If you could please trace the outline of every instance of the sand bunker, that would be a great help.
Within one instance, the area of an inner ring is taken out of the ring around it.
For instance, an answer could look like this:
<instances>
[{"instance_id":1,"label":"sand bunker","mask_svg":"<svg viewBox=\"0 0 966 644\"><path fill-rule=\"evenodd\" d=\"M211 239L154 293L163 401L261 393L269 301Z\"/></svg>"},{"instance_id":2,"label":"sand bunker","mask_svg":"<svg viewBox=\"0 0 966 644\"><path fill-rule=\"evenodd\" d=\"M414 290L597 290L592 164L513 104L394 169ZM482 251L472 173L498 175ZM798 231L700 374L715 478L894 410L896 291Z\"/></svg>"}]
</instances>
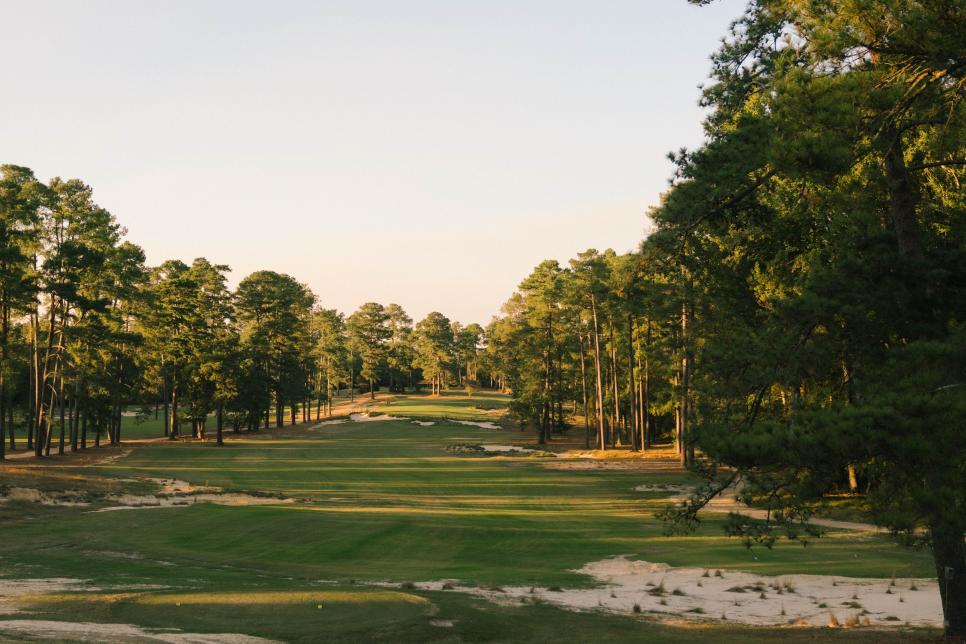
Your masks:
<instances>
[{"instance_id":1,"label":"sand bunker","mask_svg":"<svg viewBox=\"0 0 966 644\"><path fill-rule=\"evenodd\" d=\"M516 454L527 455L536 454L542 456L554 457L555 453L537 450L514 445L492 444L485 444L481 445L473 444L453 444L443 447L447 451L463 454L503 456Z\"/></svg>"},{"instance_id":2,"label":"sand bunker","mask_svg":"<svg viewBox=\"0 0 966 644\"><path fill-rule=\"evenodd\" d=\"M64 640L86 642L162 642L176 644L272 644L274 640L234 633L184 633L172 628L157 631L127 624L106 624L83 622L72 622L45 620L0 620L0 633L38 638L45 640Z\"/></svg>"},{"instance_id":3,"label":"sand bunker","mask_svg":"<svg viewBox=\"0 0 966 644\"><path fill-rule=\"evenodd\" d=\"M341 419L335 419L323 421L318 423L309 429L317 429L328 426L343 424L350 421L347 419L343 418Z\"/></svg>"},{"instance_id":4,"label":"sand bunker","mask_svg":"<svg viewBox=\"0 0 966 644\"><path fill-rule=\"evenodd\" d=\"M485 444L480 446L484 451L492 453L523 453L527 454L536 453L537 450L512 445Z\"/></svg>"},{"instance_id":5,"label":"sand bunker","mask_svg":"<svg viewBox=\"0 0 966 644\"><path fill-rule=\"evenodd\" d=\"M656 616L697 621L726 621L751 625L783 625L826 626L833 616L838 624L885 626L906 625L942 627L943 619L937 582L929 579L867 579L813 575L789 575L774 577L739 571L678 568L619 556L588 564L575 572L590 575L606 585L600 588L574 589L527 587L479 588L458 585L448 581L426 582L416 586L428 590L449 589L474 594L502 604L518 604L536 600L579 611L594 610L631 614L638 611Z\"/></svg>"},{"instance_id":6,"label":"sand bunker","mask_svg":"<svg viewBox=\"0 0 966 644\"><path fill-rule=\"evenodd\" d=\"M426 427L435 425L435 421L428 421L412 420L413 423L419 426Z\"/></svg>"},{"instance_id":7,"label":"sand bunker","mask_svg":"<svg viewBox=\"0 0 966 644\"><path fill-rule=\"evenodd\" d=\"M486 429L493 429L498 430L503 428L490 421L477 421L455 420L451 421L452 422L463 425L470 426L474 426Z\"/></svg>"},{"instance_id":8,"label":"sand bunker","mask_svg":"<svg viewBox=\"0 0 966 644\"><path fill-rule=\"evenodd\" d=\"M159 497L147 495L122 495L110 497L110 501L118 503L118 505L100 508L91 512L100 512L168 507L180 507L192 505L196 503L211 503L219 505L234 506L270 505L294 503L296 499L286 498L264 497L238 493L204 493L190 495L166 497Z\"/></svg>"},{"instance_id":9,"label":"sand bunker","mask_svg":"<svg viewBox=\"0 0 966 644\"><path fill-rule=\"evenodd\" d=\"M13 501L39 503L43 505L54 506L82 507L90 505L90 502L80 500L82 493L77 491L66 491L55 493L50 493L32 488L13 487L8 489L5 496L0 497L0 503Z\"/></svg>"},{"instance_id":10,"label":"sand bunker","mask_svg":"<svg viewBox=\"0 0 966 644\"><path fill-rule=\"evenodd\" d=\"M350 414L349 419L353 422L371 422L388 421L405 420L401 417L397 417L388 415L372 415L361 413Z\"/></svg>"},{"instance_id":11,"label":"sand bunker","mask_svg":"<svg viewBox=\"0 0 966 644\"><path fill-rule=\"evenodd\" d=\"M98 512L152 508L187 506L197 503L211 503L232 506L270 505L294 503L296 499L253 495L241 493L221 493L221 488L214 486L199 486L177 479L148 479L161 485L161 492L156 495L141 495L125 494L108 496L107 500L115 505L94 510Z\"/></svg>"},{"instance_id":12,"label":"sand bunker","mask_svg":"<svg viewBox=\"0 0 966 644\"><path fill-rule=\"evenodd\" d=\"M19 608L16 604L17 599L24 596L51 593L85 590L91 590L86 584L85 580L70 578L44 578L40 579L0 579L0 615L17 613Z\"/></svg>"}]
</instances>

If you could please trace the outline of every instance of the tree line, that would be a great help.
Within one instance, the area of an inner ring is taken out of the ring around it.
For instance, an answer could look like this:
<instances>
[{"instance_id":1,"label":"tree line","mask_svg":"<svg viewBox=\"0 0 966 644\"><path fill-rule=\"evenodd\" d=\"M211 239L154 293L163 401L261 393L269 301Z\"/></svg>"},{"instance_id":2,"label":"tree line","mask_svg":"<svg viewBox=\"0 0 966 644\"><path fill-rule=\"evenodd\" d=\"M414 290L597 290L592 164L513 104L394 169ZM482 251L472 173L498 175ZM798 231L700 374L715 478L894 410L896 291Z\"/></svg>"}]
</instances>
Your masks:
<instances>
[{"instance_id":1,"label":"tree line","mask_svg":"<svg viewBox=\"0 0 966 644\"><path fill-rule=\"evenodd\" d=\"M217 443L221 445L225 427L245 432L305 420L331 413L333 398L345 389L351 399L364 386L372 397L381 385L396 391L428 382L434 394L451 384L462 386L489 378L483 360L484 330L477 324L462 325L435 311L416 324L398 304L366 303L349 316L320 306L310 289L289 275L260 270L242 279L233 291L228 285L229 267L200 258L189 264L173 259L155 267L146 266L143 250L129 241L113 215L95 203L91 187L79 180L54 178L44 184L26 167L5 164L0 167L0 461L7 451L30 449L38 457L121 442L122 417L130 405L162 407L164 434L173 439L187 433L204 439L213 415Z\"/></svg>"},{"instance_id":2,"label":"tree line","mask_svg":"<svg viewBox=\"0 0 966 644\"><path fill-rule=\"evenodd\" d=\"M649 215L656 228L633 254L585 252L565 266L545 260L523 281L490 331L489 348L501 354L500 368L513 389L516 413L538 427L544 441L575 417L584 421L589 443L602 448L621 443L642 450L657 435L670 436L682 462L707 481L686 506L667 513L674 526L688 530L697 523L696 511L714 496L739 484L742 496L771 509L769 521L733 520L730 531L769 546L781 535L793 538L811 531L807 519L829 494L861 493L877 522L933 550L949 635L966 636L966 294L966 7L954 0L816 3L796 0L752 0L712 58L712 80L703 90L705 143L670 154L675 169L670 188Z\"/></svg>"}]
</instances>

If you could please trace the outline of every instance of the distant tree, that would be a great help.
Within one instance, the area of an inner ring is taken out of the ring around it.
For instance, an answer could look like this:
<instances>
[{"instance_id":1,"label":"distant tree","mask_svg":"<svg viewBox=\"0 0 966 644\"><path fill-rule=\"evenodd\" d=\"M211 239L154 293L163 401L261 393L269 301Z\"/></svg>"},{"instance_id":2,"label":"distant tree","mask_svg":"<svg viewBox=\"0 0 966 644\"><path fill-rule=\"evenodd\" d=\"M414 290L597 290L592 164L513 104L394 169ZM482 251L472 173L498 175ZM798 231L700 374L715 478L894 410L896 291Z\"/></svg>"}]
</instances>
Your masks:
<instances>
[{"instance_id":1,"label":"distant tree","mask_svg":"<svg viewBox=\"0 0 966 644\"><path fill-rule=\"evenodd\" d=\"M351 344L359 358L361 364L360 377L369 383L370 398L375 398L375 384L379 379L382 365L386 358L387 352L387 341L392 337L392 331L388 324L390 319L385 308L381 304L369 302L363 305L347 319L347 326Z\"/></svg>"},{"instance_id":2,"label":"distant tree","mask_svg":"<svg viewBox=\"0 0 966 644\"><path fill-rule=\"evenodd\" d=\"M413 337L413 320L399 304L388 304L385 310L390 331L387 348L387 362L389 378L389 386L392 391L403 389L406 382L413 387L413 362L414 358Z\"/></svg>"},{"instance_id":3,"label":"distant tree","mask_svg":"<svg viewBox=\"0 0 966 644\"><path fill-rule=\"evenodd\" d=\"M320 372L320 380L325 391L324 399L327 407L327 414L331 415L331 408L333 396L333 389L339 387L340 383L348 381L349 359L348 341L345 321L343 315L334 309L318 309L313 314L313 323L316 339L316 356Z\"/></svg>"},{"instance_id":4,"label":"distant tree","mask_svg":"<svg viewBox=\"0 0 966 644\"><path fill-rule=\"evenodd\" d=\"M10 371L10 357L12 352L11 325L14 319L28 310L35 287L31 258L31 247L37 234L41 208L46 200L46 187L36 179L30 169L13 165L1 165L0 170L0 460L4 459L6 434L9 429L10 450L17 449L13 428L7 426L7 408L10 403L8 382L13 375Z\"/></svg>"},{"instance_id":5,"label":"distant tree","mask_svg":"<svg viewBox=\"0 0 966 644\"><path fill-rule=\"evenodd\" d=\"M243 349L250 361L253 377L262 383L261 395L253 401L253 415L264 414L266 428L271 404L274 401L276 427L284 424L284 410L287 401L293 405L293 423L295 414L294 406L304 395L306 379L304 362L299 357L312 349L308 345L309 318L315 298L309 289L290 276L270 271L258 271L241 280L235 294L236 312Z\"/></svg>"},{"instance_id":6,"label":"distant tree","mask_svg":"<svg viewBox=\"0 0 966 644\"><path fill-rule=\"evenodd\" d=\"M431 395L440 395L443 386L445 374L452 354L453 337L451 324L447 317L436 311L430 313L422 320L417 323L415 330L416 366L421 369L424 378L428 378L431 383Z\"/></svg>"}]
</instances>

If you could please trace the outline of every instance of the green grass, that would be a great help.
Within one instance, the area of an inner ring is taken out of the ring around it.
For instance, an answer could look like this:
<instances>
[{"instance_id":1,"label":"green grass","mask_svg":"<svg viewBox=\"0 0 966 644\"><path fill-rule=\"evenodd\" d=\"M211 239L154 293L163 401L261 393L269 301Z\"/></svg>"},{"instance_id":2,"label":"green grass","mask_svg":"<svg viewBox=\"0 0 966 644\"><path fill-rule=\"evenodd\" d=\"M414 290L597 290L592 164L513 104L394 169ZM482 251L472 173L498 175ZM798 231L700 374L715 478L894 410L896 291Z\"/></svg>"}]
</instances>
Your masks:
<instances>
[{"instance_id":1,"label":"green grass","mask_svg":"<svg viewBox=\"0 0 966 644\"><path fill-rule=\"evenodd\" d=\"M479 391L469 395L463 391L444 391L439 397L419 396L406 396L397 398L387 405L376 406L375 410L384 413L415 418L426 418L430 419L447 418L455 420L490 421L498 422L509 401L509 396L491 391Z\"/></svg>"},{"instance_id":2,"label":"green grass","mask_svg":"<svg viewBox=\"0 0 966 644\"><path fill-rule=\"evenodd\" d=\"M819 641L814 632L726 627L681 629L627 617L573 613L546 606L501 607L459 594L404 590L376 597L366 582L389 581L397 587L404 582L454 578L470 584L588 586L593 580L572 571L588 562L623 553L670 564L750 570L766 574L804 572L856 576L931 576L931 560L925 553L901 547L886 538L835 532L804 547L790 542L749 550L723 535L720 520L707 521L695 536L668 537L652 513L664 504L657 494L633 491L639 484L683 482L683 473L644 474L625 470L548 470L544 459L461 456L443 450L446 444L520 442L521 433L443 423L423 428L406 421L337 424L317 430L300 429L233 439L224 447L162 443L139 449L124 458L98 466L54 468L60 477L81 477L69 485L114 486L119 478L166 476L235 490L277 493L302 500L291 505L234 507L210 505L100 513L30 504L0 504L0 574L12 577L78 577L99 584L161 584L173 590L116 597L62 596L38 598L33 607L41 616L180 628L204 632L241 632L292 641L316 639L322 631L330 641L546 641L566 632L568 641L772 641ZM420 416L452 418L460 408L473 415L477 394L470 402L459 396L395 402L385 411L400 415L403 402ZM345 601L325 600L322 608L304 592L344 592ZM848 634L849 641L902 641L899 634L873 635ZM453 628L440 628L429 623L432 617L457 620ZM191 592L192 601L168 595ZM248 597L239 611L239 596Z\"/></svg>"}]
</instances>

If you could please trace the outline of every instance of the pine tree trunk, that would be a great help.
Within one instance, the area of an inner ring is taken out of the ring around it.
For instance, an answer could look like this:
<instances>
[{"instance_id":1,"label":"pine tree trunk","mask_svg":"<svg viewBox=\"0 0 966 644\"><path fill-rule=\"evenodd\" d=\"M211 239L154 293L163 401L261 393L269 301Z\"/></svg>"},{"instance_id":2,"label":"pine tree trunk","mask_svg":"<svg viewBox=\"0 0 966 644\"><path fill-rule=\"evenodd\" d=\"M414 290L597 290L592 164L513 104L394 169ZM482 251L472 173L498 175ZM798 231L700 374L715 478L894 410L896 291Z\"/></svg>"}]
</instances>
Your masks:
<instances>
[{"instance_id":1,"label":"pine tree trunk","mask_svg":"<svg viewBox=\"0 0 966 644\"><path fill-rule=\"evenodd\" d=\"M169 438L171 440L177 440L179 433L178 404L178 386L176 382L172 387L171 398L171 412Z\"/></svg>"},{"instance_id":2,"label":"pine tree trunk","mask_svg":"<svg viewBox=\"0 0 966 644\"><path fill-rule=\"evenodd\" d=\"M219 402L217 407L216 418L216 445L221 446L224 444L223 433L223 403Z\"/></svg>"},{"instance_id":3,"label":"pine tree trunk","mask_svg":"<svg viewBox=\"0 0 966 644\"><path fill-rule=\"evenodd\" d=\"M634 330L633 318L629 313L627 317L628 331L628 385L630 397L632 447L634 451L638 451L642 448L639 441L638 424L637 399L635 381L634 363L635 359L634 342L633 344Z\"/></svg>"},{"instance_id":4,"label":"pine tree trunk","mask_svg":"<svg viewBox=\"0 0 966 644\"><path fill-rule=\"evenodd\" d=\"M585 432L585 449L590 449L590 430L587 387L585 361L585 354L583 333L579 335L580 345L580 366L581 374L582 396L583 409Z\"/></svg>"},{"instance_id":5,"label":"pine tree trunk","mask_svg":"<svg viewBox=\"0 0 966 644\"><path fill-rule=\"evenodd\" d=\"M923 252L921 236L916 208L918 200L918 196L916 188L905 161L901 134L896 133L891 136L891 143L884 155L884 165L890 201L890 207L899 254L903 258L919 262L923 259Z\"/></svg>"},{"instance_id":6,"label":"pine tree trunk","mask_svg":"<svg viewBox=\"0 0 966 644\"><path fill-rule=\"evenodd\" d=\"M594 343L594 353L596 376L597 411L598 429L598 449L607 450L606 442L603 408L602 372L600 354L599 327L596 302L595 298L592 293L591 298L593 321Z\"/></svg>"},{"instance_id":7,"label":"pine tree trunk","mask_svg":"<svg viewBox=\"0 0 966 644\"><path fill-rule=\"evenodd\" d=\"M58 454L62 456L65 452L65 412L64 389L63 376L60 380L59 407L59 437Z\"/></svg>"},{"instance_id":8,"label":"pine tree trunk","mask_svg":"<svg viewBox=\"0 0 966 644\"><path fill-rule=\"evenodd\" d=\"M167 393L167 385L166 378L162 378L162 395L164 399L164 428L163 432L165 437L169 437L170 433L169 401Z\"/></svg>"},{"instance_id":9,"label":"pine tree trunk","mask_svg":"<svg viewBox=\"0 0 966 644\"><path fill-rule=\"evenodd\" d=\"M964 543L964 530L961 524L950 524L938 518L930 524L933 557L935 564L946 625L945 630L946 636L954 641L966 641L966 543Z\"/></svg>"}]
</instances>

